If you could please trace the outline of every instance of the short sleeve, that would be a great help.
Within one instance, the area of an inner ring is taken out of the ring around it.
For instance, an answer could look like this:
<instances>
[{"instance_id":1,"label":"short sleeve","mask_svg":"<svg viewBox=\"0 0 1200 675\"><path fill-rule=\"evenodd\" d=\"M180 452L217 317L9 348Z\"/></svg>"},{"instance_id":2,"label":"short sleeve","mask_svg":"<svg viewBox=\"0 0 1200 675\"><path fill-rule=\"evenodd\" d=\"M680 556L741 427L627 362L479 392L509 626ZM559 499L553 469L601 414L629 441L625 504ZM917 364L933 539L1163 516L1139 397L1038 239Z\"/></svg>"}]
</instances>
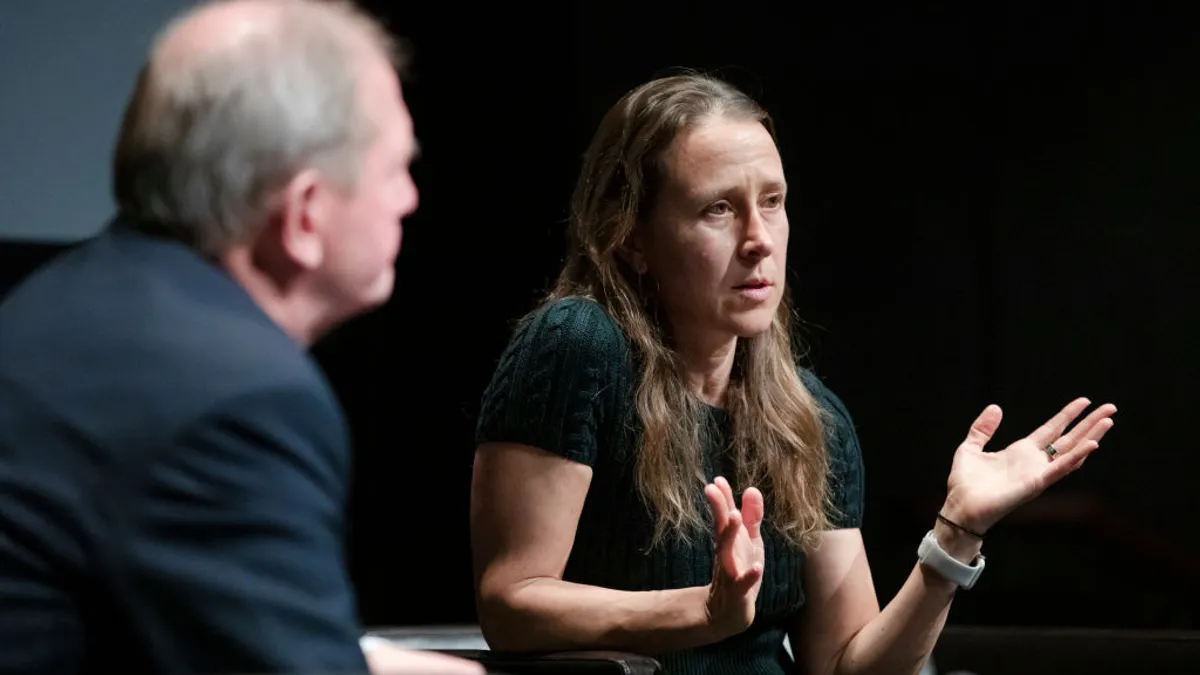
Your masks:
<instances>
[{"instance_id":1,"label":"short sleeve","mask_svg":"<svg viewBox=\"0 0 1200 675\"><path fill-rule=\"evenodd\" d=\"M863 522L864 506L864 466L858 436L851 416L844 403L811 372L801 369L802 381L825 411L825 438L829 460L829 487L833 509L829 516L831 529L861 528Z\"/></svg>"},{"instance_id":2,"label":"short sleeve","mask_svg":"<svg viewBox=\"0 0 1200 675\"><path fill-rule=\"evenodd\" d=\"M619 423L618 400L628 386L631 356L622 332L597 302L582 298L567 298L549 302L527 318L506 347L482 399L476 434L476 443L505 442L532 446L590 466L594 464L606 430Z\"/></svg>"}]
</instances>

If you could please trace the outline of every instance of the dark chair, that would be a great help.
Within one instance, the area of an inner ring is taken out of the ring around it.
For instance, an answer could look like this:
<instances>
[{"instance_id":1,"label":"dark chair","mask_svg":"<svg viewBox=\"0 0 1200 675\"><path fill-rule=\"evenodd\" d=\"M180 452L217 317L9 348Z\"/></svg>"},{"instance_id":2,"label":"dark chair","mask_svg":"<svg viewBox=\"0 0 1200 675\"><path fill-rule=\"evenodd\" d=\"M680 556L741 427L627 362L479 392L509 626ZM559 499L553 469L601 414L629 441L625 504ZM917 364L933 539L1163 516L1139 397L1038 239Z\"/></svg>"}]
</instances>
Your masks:
<instances>
[{"instance_id":1,"label":"dark chair","mask_svg":"<svg viewBox=\"0 0 1200 675\"><path fill-rule=\"evenodd\" d=\"M485 666L489 672L507 675L542 675L548 673L562 673L566 675L663 675L664 671L655 659L640 655L617 652L596 651L564 652L540 654L508 654L490 650L478 626L431 626L396 628L372 628L367 633L408 648L435 651L473 660Z\"/></svg>"}]
</instances>

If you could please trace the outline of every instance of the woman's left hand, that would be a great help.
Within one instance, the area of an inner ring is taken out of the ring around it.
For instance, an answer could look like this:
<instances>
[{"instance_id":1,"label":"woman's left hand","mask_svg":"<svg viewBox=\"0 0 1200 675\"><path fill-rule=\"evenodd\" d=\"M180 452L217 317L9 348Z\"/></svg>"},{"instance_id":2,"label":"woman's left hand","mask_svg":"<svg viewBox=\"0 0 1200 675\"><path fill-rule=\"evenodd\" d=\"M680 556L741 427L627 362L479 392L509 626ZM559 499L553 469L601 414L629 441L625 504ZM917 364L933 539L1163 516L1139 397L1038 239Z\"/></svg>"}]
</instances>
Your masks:
<instances>
[{"instance_id":1,"label":"woman's left hand","mask_svg":"<svg viewBox=\"0 0 1200 675\"><path fill-rule=\"evenodd\" d=\"M1111 417L1117 410L1113 404L1103 404L1065 434L1066 428L1091 404L1087 398L1080 398L1072 402L1035 431L998 452L985 452L984 447L1000 424L1002 413L997 405L988 406L975 421L966 439L957 449L949 476L947 501L942 513L949 519L981 534L1020 505L1036 497L1048 487L1079 467L1098 446L1101 439L1113 425ZM1056 452L1052 457L1048 445Z\"/></svg>"}]
</instances>

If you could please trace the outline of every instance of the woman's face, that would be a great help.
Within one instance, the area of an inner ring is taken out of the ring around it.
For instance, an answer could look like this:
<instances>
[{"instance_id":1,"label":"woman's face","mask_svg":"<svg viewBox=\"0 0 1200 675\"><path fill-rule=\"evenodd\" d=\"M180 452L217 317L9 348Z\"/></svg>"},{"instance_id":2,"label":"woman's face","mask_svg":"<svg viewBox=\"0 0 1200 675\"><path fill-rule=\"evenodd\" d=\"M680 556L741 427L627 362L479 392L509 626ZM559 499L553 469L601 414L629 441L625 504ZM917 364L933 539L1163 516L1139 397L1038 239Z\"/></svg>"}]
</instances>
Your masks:
<instances>
[{"instance_id":1,"label":"woman's face","mask_svg":"<svg viewBox=\"0 0 1200 675\"><path fill-rule=\"evenodd\" d=\"M781 159L768 130L758 121L715 116L679 135L668 149L663 160L664 173L658 198L630 246L634 265L657 282L659 298L676 335L706 342L758 335L769 329L781 299L785 280L788 221L785 209L786 186Z\"/></svg>"}]
</instances>

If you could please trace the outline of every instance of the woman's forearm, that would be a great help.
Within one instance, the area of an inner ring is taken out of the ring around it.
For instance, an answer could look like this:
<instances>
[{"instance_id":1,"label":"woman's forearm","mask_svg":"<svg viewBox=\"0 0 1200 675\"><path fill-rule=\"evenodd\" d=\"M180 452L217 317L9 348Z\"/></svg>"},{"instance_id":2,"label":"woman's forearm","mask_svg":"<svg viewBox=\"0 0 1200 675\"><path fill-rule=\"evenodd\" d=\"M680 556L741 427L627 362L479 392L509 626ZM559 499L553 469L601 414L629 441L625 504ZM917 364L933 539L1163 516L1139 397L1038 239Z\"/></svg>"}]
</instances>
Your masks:
<instances>
[{"instance_id":1,"label":"woman's forearm","mask_svg":"<svg viewBox=\"0 0 1200 675\"><path fill-rule=\"evenodd\" d=\"M838 675L865 675L877 673L917 673L929 657L945 623L957 586L934 571L918 563L898 593L878 615L858 632L843 652L836 671ZM938 522L934 529L940 545L947 553L964 562L971 563L980 551L980 541Z\"/></svg>"},{"instance_id":2,"label":"woman's forearm","mask_svg":"<svg viewBox=\"0 0 1200 675\"><path fill-rule=\"evenodd\" d=\"M723 638L710 625L707 614L708 587L636 592L620 591L546 578L530 580L494 599L480 601L480 618L484 633L492 649L504 651L538 651L592 649L607 649L646 654L662 653L713 643Z\"/></svg>"}]
</instances>

